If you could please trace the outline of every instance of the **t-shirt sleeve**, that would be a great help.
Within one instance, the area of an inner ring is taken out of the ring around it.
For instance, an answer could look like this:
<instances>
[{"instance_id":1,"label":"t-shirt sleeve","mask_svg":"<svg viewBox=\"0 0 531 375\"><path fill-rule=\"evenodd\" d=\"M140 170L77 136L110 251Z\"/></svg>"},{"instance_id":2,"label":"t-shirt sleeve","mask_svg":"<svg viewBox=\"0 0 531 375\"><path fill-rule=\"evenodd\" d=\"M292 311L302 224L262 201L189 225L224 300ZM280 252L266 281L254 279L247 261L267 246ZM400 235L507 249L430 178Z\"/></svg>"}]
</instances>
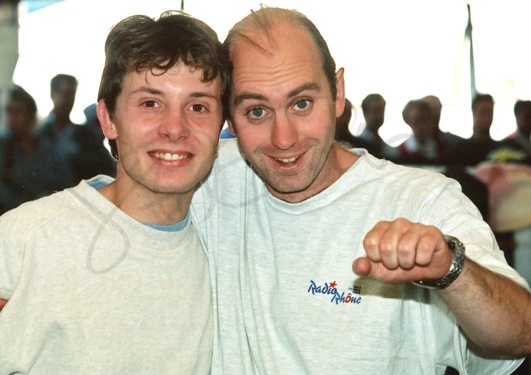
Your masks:
<instances>
[{"instance_id":1,"label":"t-shirt sleeve","mask_svg":"<svg viewBox=\"0 0 531 375\"><path fill-rule=\"evenodd\" d=\"M458 238L465 246L465 252L467 257L484 267L508 278L529 289L527 281L508 265L503 253L499 248L492 231L488 224L483 220L479 211L473 204L461 191L460 185L456 181L447 179L440 189L433 189L427 201L425 216L428 223L435 225L444 233ZM459 360L461 366L460 370L462 374L479 374L510 373L516 369L522 360L499 357L494 357L490 354L483 351L468 340L457 324L453 330L453 348L449 348ZM438 310L444 311L447 307L439 300ZM445 335L441 330L440 334Z\"/></svg>"},{"instance_id":2,"label":"t-shirt sleeve","mask_svg":"<svg viewBox=\"0 0 531 375\"><path fill-rule=\"evenodd\" d=\"M499 247L490 226L483 220L480 212L474 205L461 191L460 185L455 180L447 179L441 191L433 191L427 210L426 217L445 234L456 237L465 245L467 257L485 268L509 278L524 287L529 288L527 281L508 265L503 252Z\"/></svg>"},{"instance_id":3,"label":"t-shirt sleeve","mask_svg":"<svg viewBox=\"0 0 531 375\"><path fill-rule=\"evenodd\" d=\"M15 209L0 216L0 298L5 299L10 299L16 288L21 271L25 248L24 241L26 237L24 233L29 229L25 227L25 222L21 216L19 210Z\"/></svg>"}]
</instances>

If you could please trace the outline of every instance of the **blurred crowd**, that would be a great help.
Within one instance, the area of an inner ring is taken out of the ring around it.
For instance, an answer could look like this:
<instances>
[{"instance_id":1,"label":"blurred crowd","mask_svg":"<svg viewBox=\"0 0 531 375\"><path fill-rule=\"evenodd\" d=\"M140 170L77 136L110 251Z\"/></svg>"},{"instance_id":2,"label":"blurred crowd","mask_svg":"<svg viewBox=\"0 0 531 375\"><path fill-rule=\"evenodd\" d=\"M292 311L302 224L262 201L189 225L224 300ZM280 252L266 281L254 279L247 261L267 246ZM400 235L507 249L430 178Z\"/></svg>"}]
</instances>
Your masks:
<instances>
[{"instance_id":1,"label":"blurred crowd","mask_svg":"<svg viewBox=\"0 0 531 375\"><path fill-rule=\"evenodd\" d=\"M463 191L476 206L494 231L500 246L504 251L508 261L517 271L531 282L531 205L531 100L517 100L514 105L514 123L511 128L516 129L500 140L494 140L490 133L493 117L495 102L491 94L477 93L471 103L472 120L472 137L466 138L441 130L440 124L442 105L438 97L431 95L408 101L402 111L402 119L411 129L411 135L394 147L380 137L379 131L385 121L386 99L376 92L366 96L360 104L366 125L359 135L352 134L349 129L353 108L352 102L348 101L343 115L337 119L335 139L349 147L364 148L373 155L390 160L396 163L435 170L460 182Z\"/></svg>"},{"instance_id":2,"label":"blurred crowd","mask_svg":"<svg viewBox=\"0 0 531 375\"><path fill-rule=\"evenodd\" d=\"M496 234L510 264L516 264L513 254L518 245L530 247L531 234L522 234L531 229L531 101L519 100L514 104L515 131L500 140L494 140L490 135L495 103L492 95L479 93L473 99L471 107L473 121L471 138L464 138L440 129L442 105L438 97L431 95L408 101L402 111L402 119L411 129L411 135L398 145L391 145L380 136L379 131L385 121L386 101L379 93L371 93L364 98L361 104L365 125L360 134L354 135L350 130L353 105L347 98L344 113L337 119L335 139L348 147L363 148L375 156L401 164L433 168L460 182L464 193L472 200ZM76 77L66 74L58 74L50 80L50 96L54 107L42 121L38 121L36 101L24 88L15 85L9 90L6 108L7 133L0 141L0 214L24 203L76 185L82 180L102 173L114 177L116 173L116 161L109 152L96 113L96 104L92 103L85 108L85 123L79 124L73 123L70 116L75 100L78 83ZM221 134L221 138L234 137L226 128ZM531 280L531 270L518 270L527 277ZM531 259L524 259L520 263L531 263Z\"/></svg>"},{"instance_id":3,"label":"blurred crowd","mask_svg":"<svg viewBox=\"0 0 531 375\"><path fill-rule=\"evenodd\" d=\"M36 100L24 88L15 85L9 90L6 106L7 133L0 141L0 214L24 203L76 185L82 180L101 173L114 176L116 172L115 162L105 146L104 139L96 114L96 104L90 104L85 110L86 120L84 124L72 123L70 116L75 100L78 83L76 77L65 74L58 74L50 81L50 94L53 104L53 109L42 121L38 121Z\"/></svg>"}]
</instances>

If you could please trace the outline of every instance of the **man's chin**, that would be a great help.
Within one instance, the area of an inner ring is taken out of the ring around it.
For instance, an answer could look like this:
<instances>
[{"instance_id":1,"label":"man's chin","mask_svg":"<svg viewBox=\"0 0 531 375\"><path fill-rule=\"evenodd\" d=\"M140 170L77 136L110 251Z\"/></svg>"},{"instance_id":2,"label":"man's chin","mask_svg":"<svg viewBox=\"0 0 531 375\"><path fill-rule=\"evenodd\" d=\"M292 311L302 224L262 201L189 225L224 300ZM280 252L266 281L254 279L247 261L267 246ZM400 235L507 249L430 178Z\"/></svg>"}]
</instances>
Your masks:
<instances>
[{"instance_id":1,"label":"man's chin","mask_svg":"<svg viewBox=\"0 0 531 375\"><path fill-rule=\"evenodd\" d=\"M309 189L311 183L301 183L303 182L295 183L290 183L280 182L276 181L272 183L266 181L266 186L269 192L274 196L280 199L288 201L295 201Z\"/></svg>"}]
</instances>

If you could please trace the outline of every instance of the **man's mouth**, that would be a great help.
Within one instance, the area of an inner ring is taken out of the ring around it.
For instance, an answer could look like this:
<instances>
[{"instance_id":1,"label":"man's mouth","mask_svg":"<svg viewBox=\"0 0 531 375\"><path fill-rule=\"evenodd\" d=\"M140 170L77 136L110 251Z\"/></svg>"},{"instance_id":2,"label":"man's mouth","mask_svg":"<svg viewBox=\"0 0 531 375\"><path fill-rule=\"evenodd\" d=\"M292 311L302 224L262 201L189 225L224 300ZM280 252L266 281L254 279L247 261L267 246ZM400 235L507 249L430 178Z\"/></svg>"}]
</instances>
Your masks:
<instances>
[{"instance_id":1,"label":"man's mouth","mask_svg":"<svg viewBox=\"0 0 531 375\"><path fill-rule=\"evenodd\" d=\"M280 164L284 165L288 165L294 163L300 156L301 155L289 158L275 158Z\"/></svg>"},{"instance_id":2,"label":"man's mouth","mask_svg":"<svg viewBox=\"0 0 531 375\"><path fill-rule=\"evenodd\" d=\"M187 154L182 154L162 153L153 153L153 157L154 156L159 159L167 161L172 161L184 159L190 156Z\"/></svg>"}]
</instances>

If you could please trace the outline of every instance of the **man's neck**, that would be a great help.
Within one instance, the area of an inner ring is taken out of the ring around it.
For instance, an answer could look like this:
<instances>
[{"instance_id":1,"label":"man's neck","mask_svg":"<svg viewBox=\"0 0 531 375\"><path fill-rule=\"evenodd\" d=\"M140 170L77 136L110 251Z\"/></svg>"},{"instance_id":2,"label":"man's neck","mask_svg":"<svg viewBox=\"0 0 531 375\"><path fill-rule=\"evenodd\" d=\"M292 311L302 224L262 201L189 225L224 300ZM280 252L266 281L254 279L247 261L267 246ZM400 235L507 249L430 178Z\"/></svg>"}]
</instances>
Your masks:
<instances>
[{"instance_id":1,"label":"man's neck","mask_svg":"<svg viewBox=\"0 0 531 375\"><path fill-rule=\"evenodd\" d=\"M38 147L37 140L34 136L30 135L27 135L29 136L14 139L15 143L25 152L28 154L35 154L37 151Z\"/></svg>"},{"instance_id":2,"label":"man's neck","mask_svg":"<svg viewBox=\"0 0 531 375\"><path fill-rule=\"evenodd\" d=\"M159 225L168 225L175 224L181 221L186 217L191 201L193 192L182 194L169 194L150 192L146 189L138 186L130 187L120 183L118 178L114 182L100 189L99 192L121 210L128 215L137 221Z\"/></svg>"},{"instance_id":3,"label":"man's neck","mask_svg":"<svg viewBox=\"0 0 531 375\"><path fill-rule=\"evenodd\" d=\"M518 130L518 132L523 138L527 140L531 140L531 130L530 132Z\"/></svg>"},{"instance_id":4,"label":"man's neck","mask_svg":"<svg viewBox=\"0 0 531 375\"><path fill-rule=\"evenodd\" d=\"M473 140L477 142L483 143L487 143L492 141L492 140L489 134L479 133L474 133L471 138Z\"/></svg>"},{"instance_id":5,"label":"man's neck","mask_svg":"<svg viewBox=\"0 0 531 375\"><path fill-rule=\"evenodd\" d=\"M365 129L369 132L372 133L375 137L379 137L379 133L378 133L380 126L376 126L372 125L369 124L368 126L367 124Z\"/></svg>"},{"instance_id":6,"label":"man's neck","mask_svg":"<svg viewBox=\"0 0 531 375\"><path fill-rule=\"evenodd\" d=\"M58 116L54 112L55 120L54 122L57 127L62 130L66 128L68 125L72 123L69 116Z\"/></svg>"}]
</instances>

